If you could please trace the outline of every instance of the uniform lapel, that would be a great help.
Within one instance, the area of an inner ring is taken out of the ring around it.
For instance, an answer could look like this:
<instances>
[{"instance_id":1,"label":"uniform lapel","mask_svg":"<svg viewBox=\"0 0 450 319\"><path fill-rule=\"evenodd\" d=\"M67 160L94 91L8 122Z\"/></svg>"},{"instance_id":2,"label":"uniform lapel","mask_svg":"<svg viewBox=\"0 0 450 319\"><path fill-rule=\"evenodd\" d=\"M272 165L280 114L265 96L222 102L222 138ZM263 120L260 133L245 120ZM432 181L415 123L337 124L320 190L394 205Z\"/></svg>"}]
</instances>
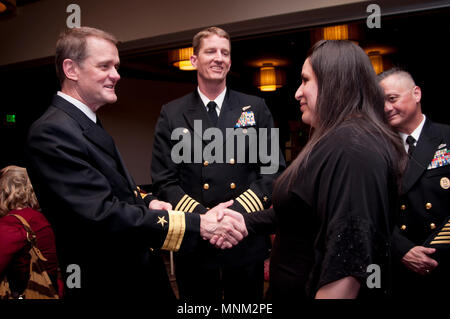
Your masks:
<instances>
[{"instance_id":1,"label":"uniform lapel","mask_svg":"<svg viewBox=\"0 0 450 319\"><path fill-rule=\"evenodd\" d=\"M226 141L233 132L233 130L229 130L228 135L225 128L233 128L240 117L242 112L241 105L239 104L239 100L235 94L231 90L227 90L226 96L224 100L218 121L218 126L222 132L224 137L224 145Z\"/></svg>"},{"instance_id":2,"label":"uniform lapel","mask_svg":"<svg viewBox=\"0 0 450 319\"><path fill-rule=\"evenodd\" d=\"M407 193L420 177L426 170L442 140L442 136L430 120L426 119L422 132L417 143L417 145L409 162L403 178L403 187L402 193Z\"/></svg>"},{"instance_id":3,"label":"uniform lapel","mask_svg":"<svg viewBox=\"0 0 450 319\"><path fill-rule=\"evenodd\" d=\"M83 131L83 135L93 143L111 156L115 157L115 146L113 141L110 135L103 129L98 125L91 120L82 112L76 107L68 101L57 95L53 99L53 105L65 112L75 120L79 123Z\"/></svg>"},{"instance_id":4,"label":"uniform lapel","mask_svg":"<svg viewBox=\"0 0 450 319\"><path fill-rule=\"evenodd\" d=\"M71 103L57 95L53 99L53 105L65 112L80 124L83 131L83 135L93 144L115 160L120 171L120 175L129 181L129 176L112 138L103 128L92 121L87 116Z\"/></svg>"},{"instance_id":5,"label":"uniform lapel","mask_svg":"<svg viewBox=\"0 0 450 319\"><path fill-rule=\"evenodd\" d=\"M91 121L92 123L83 133L85 137L109 155L115 160L120 176L124 177L129 185L133 190L135 188L134 184L126 168L118 150L112 138L103 128L96 124Z\"/></svg>"},{"instance_id":6,"label":"uniform lapel","mask_svg":"<svg viewBox=\"0 0 450 319\"><path fill-rule=\"evenodd\" d=\"M203 142L203 143L207 143L209 141L203 141L203 137L204 131L212 126L208 114L202 101L197 92L197 91L192 93L190 98L188 102L188 106L186 110L183 114L189 127ZM201 120L201 131L195 130L195 120Z\"/></svg>"}]
</instances>

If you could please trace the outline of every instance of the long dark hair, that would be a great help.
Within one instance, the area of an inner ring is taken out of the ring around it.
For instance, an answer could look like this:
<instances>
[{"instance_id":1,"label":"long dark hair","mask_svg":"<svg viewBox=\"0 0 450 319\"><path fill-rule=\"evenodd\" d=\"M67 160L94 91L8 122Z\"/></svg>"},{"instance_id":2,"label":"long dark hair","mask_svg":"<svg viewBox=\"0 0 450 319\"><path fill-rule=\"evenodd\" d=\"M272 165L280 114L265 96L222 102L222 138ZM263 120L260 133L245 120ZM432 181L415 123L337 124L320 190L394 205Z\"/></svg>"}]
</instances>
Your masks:
<instances>
[{"instance_id":1,"label":"long dark hair","mask_svg":"<svg viewBox=\"0 0 450 319\"><path fill-rule=\"evenodd\" d=\"M378 82L369 58L361 48L349 41L337 40L322 40L315 44L307 54L318 83L318 93L315 111L315 127L310 139L298 156L276 181L275 188L282 185L291 184L297 175L300 167L307 164L309 156L316 145L347 120L356 117L361 118L365 125L356 125L355 129L362 133L366 132L376 136L380 144L373 145L374 148L392 150L390 158L399 160L392 164L399 186L402 172L406 164L405 152L399 135L392 130L385 117L384 110L384 93ZM387 147L380 147L384 144L392 144Z\"/></svg>"}]
</instances>

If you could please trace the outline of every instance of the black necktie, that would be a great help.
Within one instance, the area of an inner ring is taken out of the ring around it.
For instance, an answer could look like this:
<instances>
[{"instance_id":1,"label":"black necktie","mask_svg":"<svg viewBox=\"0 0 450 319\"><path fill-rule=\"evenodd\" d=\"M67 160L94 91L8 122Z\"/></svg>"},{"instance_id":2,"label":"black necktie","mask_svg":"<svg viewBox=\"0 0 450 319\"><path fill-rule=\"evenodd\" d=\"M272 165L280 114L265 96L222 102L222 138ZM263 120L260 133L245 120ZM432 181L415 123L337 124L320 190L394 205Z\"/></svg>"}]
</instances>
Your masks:
<instances>
[{"instance_id":1,"label":"black necktie","mask_svg":"<svg viewBox=\"0 0 450 319\"><path fill-rule=\"evenodd\" d=\"M410 155L411 156L415 148L415 145L414 145L416 141L411 135L409 135L406 140L406 143L409 145L408 150L408 155Z\"/></svg>"},{"instance_id":2,"label":"black necktie","mask_svg":"<svg viewBox=\"0 0 450 319\"><path fill-rule=\"evenodd\" d=\"M218 118L217 114L216 109L217 104L213 101L211 101L207 104L208 110L208 114L210 119L213 126L216 126Z\"/></svg>"}]
</instances>

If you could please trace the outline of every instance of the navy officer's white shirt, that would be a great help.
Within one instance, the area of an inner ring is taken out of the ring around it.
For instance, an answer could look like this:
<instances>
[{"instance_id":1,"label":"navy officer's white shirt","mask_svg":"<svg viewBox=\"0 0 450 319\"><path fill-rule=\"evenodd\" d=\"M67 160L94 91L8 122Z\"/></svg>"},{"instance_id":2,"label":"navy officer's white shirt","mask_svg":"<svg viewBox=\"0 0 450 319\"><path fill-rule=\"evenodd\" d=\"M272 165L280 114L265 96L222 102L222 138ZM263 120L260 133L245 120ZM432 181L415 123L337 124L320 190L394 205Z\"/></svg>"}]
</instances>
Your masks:
<instances>
[{"instance_id":1,"label":"navy officer's white shirt","mask_svg":"<svg viewBox=\"0 0 450 319\"><path fill-rule=\"evenodd\" d=\"M420 136L422 130L426 119L425 115L423 115L422 114L423 118L421 122L414 131L410 134L406 134L401 132L399 132L400 137L402 138L403 144L405 148L406 152L408 152L409 146L406 141L407 137L410 135L415 139L414 147L415 146L416 146Z\"/></svg>"},{"instance_id":2,"label":"navy officer's white shirt","mask_svg":"<svg viewBox=\"0 0 450 319\"><path fill-rule=\"evenodd\" d=\"M225 89L212 101L214 102L216 103L216 109L217 115L219 118L220 112L222 107L226 92L227 88L225 86ZM204 105L206 110L208 111L207 105L211 100L204 95L200 90L198 86L197 88L198 92L201 99Z\"/></svg>"}]
</instances>

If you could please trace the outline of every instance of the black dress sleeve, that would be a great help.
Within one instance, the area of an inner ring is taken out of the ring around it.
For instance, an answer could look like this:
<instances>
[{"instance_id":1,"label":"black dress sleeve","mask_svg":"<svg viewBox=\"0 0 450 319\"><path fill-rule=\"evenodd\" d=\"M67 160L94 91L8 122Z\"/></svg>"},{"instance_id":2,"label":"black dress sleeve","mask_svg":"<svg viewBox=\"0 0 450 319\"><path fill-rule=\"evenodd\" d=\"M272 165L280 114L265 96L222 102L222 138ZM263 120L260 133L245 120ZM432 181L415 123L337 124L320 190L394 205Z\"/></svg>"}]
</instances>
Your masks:
<instances>
[{"instance_id":1,"label":"black dress sleeve","mask_svg":"<svg viewBox=\"0 0 450 319\"><path fill-rule=\"evenodd\" d=\"M259 235L263 234L266 235L275 234L276 229L277 225L277 218L275 212L272 207L265 210L259 211L249 214L243 214L244 218L249 235L250 234L254 234Z\"/></svg>"},{"instance_id":2,"label":"black dress sleeve","mask_svg":"<svg viewBox=\"0 0 450 319\"><path fill-rule=\"evenodd\" d=\"M389 235L388 217L390 204L389 183L390 178L387 157L363 145L369 145L376 142L372 140L355 142L351 140L341 141L332 140L318 148L312 155L304 172L303 177L294 184L293 192L301 197L312 206L317 215L318 230L314 248L314 264L310 278L310 287L313 295L320 287L348 276L356 277L363 286L369 273L367 267L371 264L386 264L381 259L388 255Z\"/></svg>"}]
</instances>

